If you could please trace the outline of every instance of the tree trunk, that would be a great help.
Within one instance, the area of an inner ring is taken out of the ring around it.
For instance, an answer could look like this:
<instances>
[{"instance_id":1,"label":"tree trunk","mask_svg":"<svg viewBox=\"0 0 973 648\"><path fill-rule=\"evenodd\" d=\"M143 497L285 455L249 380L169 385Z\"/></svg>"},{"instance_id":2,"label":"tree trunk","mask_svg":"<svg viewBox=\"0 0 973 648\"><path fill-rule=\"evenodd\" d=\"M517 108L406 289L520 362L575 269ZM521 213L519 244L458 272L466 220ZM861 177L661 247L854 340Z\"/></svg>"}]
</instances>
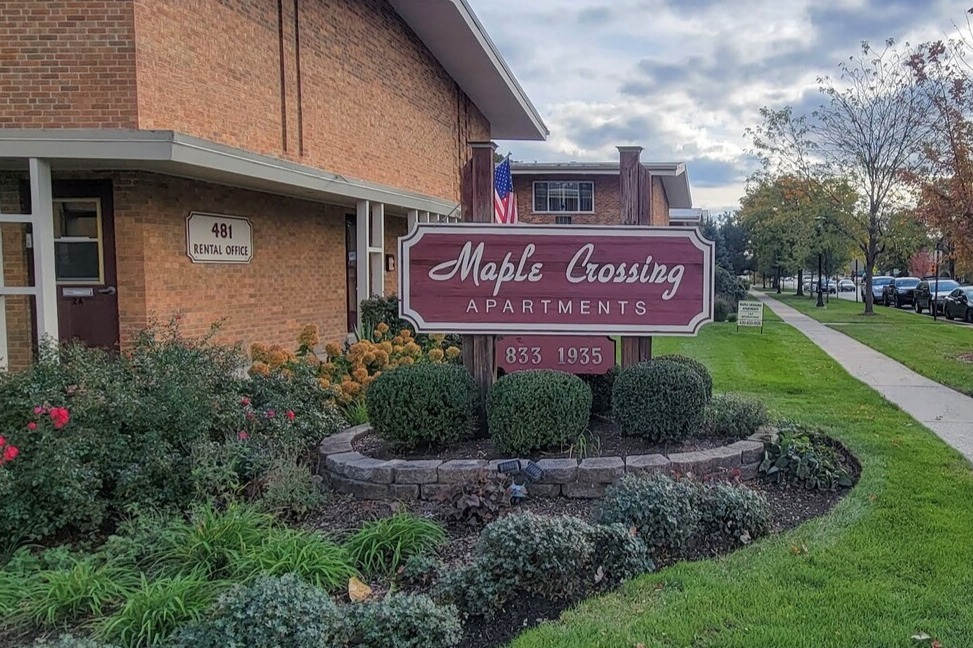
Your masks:
<instances>
[{"instance_id":1,"label":"tree trunk","mask_svg":"<svg viewBox=\"0 0 973 648\"><path fill-rule=\"evenodd\" d=\"M871 287L872 283L872 269L875 267L878 254L877 233L877 218L873 213L869 220L869 225L868 238L865 253L865 288L864 311L864 315L874 315L874 298Z\"/></svg>"},{"instance_id":2,"label":"tree trunk","mask_svg":"<svg viewBox=\"0 0 973 648\"><path fill-rule=\"evenodd\" d=\"M797 274L797 289L796 296L804 296L803 287L803 269L799 267Z\"/></svg>"}]
</instances>

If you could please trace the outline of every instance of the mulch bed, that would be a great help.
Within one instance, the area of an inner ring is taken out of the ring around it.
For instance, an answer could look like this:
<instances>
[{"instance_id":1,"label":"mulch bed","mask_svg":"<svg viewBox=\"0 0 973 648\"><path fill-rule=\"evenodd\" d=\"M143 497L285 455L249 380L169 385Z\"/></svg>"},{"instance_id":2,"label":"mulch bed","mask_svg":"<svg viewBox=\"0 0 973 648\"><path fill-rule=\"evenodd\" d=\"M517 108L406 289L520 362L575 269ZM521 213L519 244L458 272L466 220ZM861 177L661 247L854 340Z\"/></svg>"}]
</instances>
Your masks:
<instances>
[{"instance_id":1,"label":"mulch bed","mask_svg":"<svg viewBox=\"0 0 973 648\"><path fill-rule=\"evenodd\" d=\"M725 446L727 441L720 439L689 439L683 443L653 444L640 437L622 436L616 424L602 417L592 416L587 430L583 455L587 457L604 457L689 452ZM419 448L411 451L399 449L389 445L372 431L357 438L352 444L353 449L363 455L378 459L404 459L409 460L432 459L500 459L511 458L510 454L499 450L490 438L469 439L443 449ZM519 458L536 460L546 458L573 458L579 456L579 446L570 446L549 451L535 453Z\"/></svg>"},{"instance_id":2,"label":"mulch bed","mask_svg":"<svg viewBox=\"0 0 973 648\"><path fill-rule=\"evenodd\" d=\"M489 622L474 618L466 623L461 644L464 648L493 648L506 644L523 631L539 624L556 620L564 610L576 605L581 599L554 601L540 597L520 597ZM350 496L336 494L304 524L340 538L354 531L364 522L388 516L403 510L427 517L437 517L439 508L435 502L415 501L405 502L357 500ZM850 490L826 491L812 491L792 484L757 481L747 482L750 487L763 493L771 508L771 533L779 533L796 527L808 520L826 514ZM572 515L590 522L596 521L600 510L600 500L576 500L564 498L539 498L527 500L509 510L513 512L524 510L544 515ZM440 557L448 568L470 563L480 528L453 525L447 527L449 541L440 552ZM678 561L707 559L728 554L738 547L722 536L703 536L697 538L686 554L679 556L655 556L657 568L661 569ZM856 484L861 472L860 464L840 443L832 442L845 468ZM377 595L381 596L387 584L374 585Z\"/></svg>"}]
</instances>

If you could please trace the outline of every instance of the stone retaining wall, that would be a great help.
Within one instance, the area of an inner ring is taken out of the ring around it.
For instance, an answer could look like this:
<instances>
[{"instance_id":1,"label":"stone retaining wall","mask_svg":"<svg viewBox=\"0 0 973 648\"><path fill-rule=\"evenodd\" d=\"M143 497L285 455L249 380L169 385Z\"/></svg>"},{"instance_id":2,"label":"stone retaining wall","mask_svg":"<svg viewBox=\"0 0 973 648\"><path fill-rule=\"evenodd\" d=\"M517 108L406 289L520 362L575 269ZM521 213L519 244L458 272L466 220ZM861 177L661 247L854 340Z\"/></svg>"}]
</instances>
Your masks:
<instances>
[{"instance_id":1,"label":"stone retaining wall","mask_svg":"<svg viewBox=\"0 0 973 648\"><path fill-rule=\"evenodd\" d=\"M542 459L535 462L544 472L540 480L527 483L528 494L537 497L597 498L603 496L606 487L628 473L674 472L704 477L740 470L741 480L755 479L764 449L764 442L776 441L776 430L764 429L748 439L717 448L693 452L615 457ZM321 442L318 472L336 491L350 494L363 499L433 499L449 485L472 479L482 470L496 472L498 464L506 459L489 460L462 459L456 460L381 460L368 457L353 450L352 440L372 430L368 424L350 428Z\"/></svg>"}]
</instances>

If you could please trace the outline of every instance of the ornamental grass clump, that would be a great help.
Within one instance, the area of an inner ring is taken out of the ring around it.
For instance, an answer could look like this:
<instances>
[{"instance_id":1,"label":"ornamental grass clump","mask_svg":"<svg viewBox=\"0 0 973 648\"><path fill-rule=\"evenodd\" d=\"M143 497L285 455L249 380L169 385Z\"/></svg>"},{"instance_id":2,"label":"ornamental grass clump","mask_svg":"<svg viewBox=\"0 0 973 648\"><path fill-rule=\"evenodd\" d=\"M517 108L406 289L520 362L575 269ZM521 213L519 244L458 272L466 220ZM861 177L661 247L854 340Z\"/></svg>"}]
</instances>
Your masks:
<instances>
[{"instance_id":1,"label":"ornamental grass clump","mask_svg":"<svg viewBox=\"0 0 973 648\"><path fill-rule=\"evenodd\" d=\"M365 523L362 528L347 539L344 545L353 563L367 576L387 577L393 574L412 556L428 554L447 541L443 528L433 521L403 512L390 517Z\"/></svg>"},{"instance_id":2,"label":"ornamental grass clump","mask_svg":"<svg viewBox=\"0 0 973 648\"><path fill-rule=\"evenodd\" d=\"M359 574L345 548L317 533L278 526L266 533L259 543L247 547L232 557L231 571L236 579L248 580L261 575L282 576L286 574L293 574L305 581L323 590L334 592L346 586L349 579Z\"/></svg>"},{"instance_id":3,"label":"ornamental grass clump","mask_svg":"<svg viewBox=\"0 0 973 648\"><path fill-rule=\"evenodd\" d=\"M409 449L421 446L443 446L471 436L476 428L476 391L472 376L464 367L458 365L438 364L419 364L404 366L382 373L369 388L366 398L369 418L375 431L380 437L394 446Z\"/></svg>"},{"instance_id":4,"label":"ornamental grass clump","mask_svg":"<svg viewBox=\"0 0 973 648\"><path fill-rule=\"evenodd\" d=\"M592 403L591 388L577 376L553 370L537 370L512 373L500 378L490 389L487 402L487 419L491 438L501 451L515 454L524 454L571 444L587 429Z\"/></svg>"}]
</instances>

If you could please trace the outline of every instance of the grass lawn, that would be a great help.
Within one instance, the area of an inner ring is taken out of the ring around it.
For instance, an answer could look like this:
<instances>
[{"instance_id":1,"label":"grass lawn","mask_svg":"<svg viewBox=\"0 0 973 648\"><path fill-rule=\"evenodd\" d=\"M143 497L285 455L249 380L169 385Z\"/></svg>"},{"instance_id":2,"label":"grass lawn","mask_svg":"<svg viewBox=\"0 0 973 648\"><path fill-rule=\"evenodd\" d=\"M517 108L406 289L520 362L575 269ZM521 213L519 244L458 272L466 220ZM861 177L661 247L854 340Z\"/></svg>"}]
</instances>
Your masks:
<instances>
[{"instance_id":1,"label":"grass lawn","mask_svg":"<svg viewBox=\"0 0 973 648\"><path fill-rule=\"evenodd\" d=\"M815 307L816 300L784 294L781 301L884 354L926 377L966 394L973 395L973 364L959 360L957 356L973 353L973 328L934 320L928 315L920 316L901 310L879 306L875 307L876 315L867 317L862 315L863 304L833 298L825 309Z\"/></svg>"},{"instance_id":2,"label":"grass lawn","mask_svg":"<svg viewBox=\"0 0 973 648\"><path fill-rule=\"evenodd\" d=\"M682 352L710 365L717 389L759 394L777 415L820 424L854 451L864 465L860 483L831 513L783 535L762 540L725 558L677 565L628 583L615 593L587 601L564 614L560 622L544 625L522 635L512 644L514 648L565 647L589 648L686 647L703 648L876 647L915 646L912 636L923 631L947 648L972 645L973 639L973 476L969 463L930 432L849 375L800 334L767 311L765 331L748 330L737 333L734 324L708 324L697 338L656 338L655 353Z\"/></svg>"}]
</instances>

